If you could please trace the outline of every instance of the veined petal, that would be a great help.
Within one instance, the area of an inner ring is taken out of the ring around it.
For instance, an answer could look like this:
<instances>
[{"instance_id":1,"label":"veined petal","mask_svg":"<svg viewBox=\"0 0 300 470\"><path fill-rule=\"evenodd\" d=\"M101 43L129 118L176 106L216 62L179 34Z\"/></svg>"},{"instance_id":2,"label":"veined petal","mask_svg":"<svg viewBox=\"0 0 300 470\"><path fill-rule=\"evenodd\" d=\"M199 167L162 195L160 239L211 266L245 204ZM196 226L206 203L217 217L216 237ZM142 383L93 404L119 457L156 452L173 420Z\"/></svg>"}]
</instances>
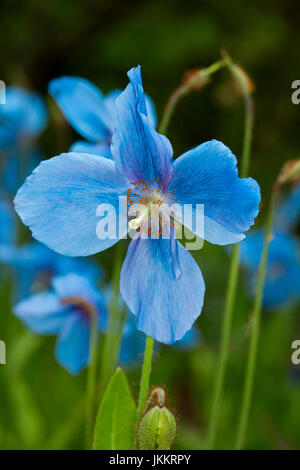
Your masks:
<instances>
[{"instance_id":1,"label":"veined petal","mask_svg":"<svg viewBox=\"0 0 300 470\"><path fill-rule=\"evenodd\" d=\"M127 217L122 217L119 224L119 196L125 195L127 186L126 180L120 176L116 169L113 161L98 156L74 153L68 153L42 162L26 180L15 198L15 208L25 225L29 226L35 238L61 254L71 256L87 256L103 250L113 245L127 233ZM100 214L97 210L102 203L110 208L105 219L115 230L107 238L101 237L96 233Z\"/></svg>"},{"instance_id":2,"label":"veined petal","mask_svg":"<svg viewBox=\"0 0 300 470\"><path fill-rule=\"evenodd\" d=\"M143 239L136 237L130 244L121 272L120 287L122 296L131 311L137 318L136 327L147 335L162 343L171 344L181 339L186 333L200 314L203 304L205 287L201 271L192 257L182 245L175 240L177 246L180 275L176 275L174 264L172 240L162 239Z\"/></svg>"},{"instance_id":3,"label":"veined petal","mask_svg":"<svg viewBox=\"0 0 300 470\"><path fill-rule=\"evenodd\" d=\"M57 102L67 120L77 132L87 139L95 142L107 138L111 134L112 126L112 117L105 105L104 97L99 89L87 80L82 78L70 76L64 76L60 78L52 80L49 84L49 92Z\"/></svg>"},{"instance_id":4,"label":"veined petal","mask_svg":"<svg viewBox=\"0 0 300 470\"><path fill-rule=\"evenodd\" d=\"M62 306L57 296L49 292L43 292L45 293L40 293L27 298L19 302L14 308L14 314L19 318L30 328L36 332L46 334L53 334L59 331L63 323L70 314L70 310L66 307Z\"/></svg>"},{"instance_id":5,"label":"veined petal","mask_svg":"<svg viewBox=\"0 0 300 470\"><path fill-rule=\"evenodd\" d=\"M70 373L75 374L79 373L82 368L88 364L89 360L89 324L82 319L79 315L73 314L68 317L63 326L57 342L56 353L56 357L59 363L65 367Z\"/></svg>"},{"instance_id":6,"label":"veined petal","mask_svg":"<svg viewBox=\"0 0 300 470\"><path fill-rule=\"evenodd\" d=\"M70 152L83 153L89 154L98 155L102 157L112 159L112 157L110 147L110 141L106 142L92 143L85 141L78 141L74 143L73 143L70 149Z\"/></svg>"},{"instance_id":7,"label":"veined petal","mask_svg":"<svg viewBox=\"0 0 300 470\"><path fill-rule=\"evenodd\" d=\"M181 204L192 204L194 213L196 209L196 204L204 204L204 239L212 243L223 245L240 241L245 237L244 233L251 227L259 210L260 190L256 181L251 178L239 178L237 170L237 160L228 147L216 140L212 140L201 145L184 154L174 162L174 177L167 191L175 191L175 196ZM203 233L197 233L194 227L184 221L188 228L203 238Z\"/></svg>"},{"instance_id":8,"label":"veined petal","mask_svg":"<svg viewBox=\"0 0 300 470\"><path fill-rule=\"evenodd\" d=\"M128 75L130 82L126 88L116 100L116 112L115 129L112 141L111 151L117 167L120 173L126 175L131 182L157 178L162 185L167 186L171 180L172 172L172 168L170 160L172 156L172 148L170 143L166 137L159 134L154 130L152 119L147 114L147 108L142 84L140 66L129 70Z\"/></svg>"}]
</instances>

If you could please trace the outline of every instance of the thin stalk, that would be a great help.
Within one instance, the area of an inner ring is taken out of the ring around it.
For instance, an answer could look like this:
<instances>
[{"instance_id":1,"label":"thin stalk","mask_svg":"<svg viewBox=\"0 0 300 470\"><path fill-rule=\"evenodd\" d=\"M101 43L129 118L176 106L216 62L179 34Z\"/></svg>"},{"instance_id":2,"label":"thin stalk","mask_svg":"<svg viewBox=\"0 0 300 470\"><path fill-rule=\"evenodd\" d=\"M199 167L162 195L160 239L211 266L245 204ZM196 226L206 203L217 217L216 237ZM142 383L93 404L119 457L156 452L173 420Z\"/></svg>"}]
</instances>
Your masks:
<instances>
[{"instance_id":1,"label":"thin stalk","mask_svg":"<svg viewBox=\"0 0 300 470\"><path fill-rule=\"evenodd\" d=\"M86 445L89 449L91 444L95 407L95 389L96 385L97 363L97 352L98 330L98 326L97 315L95 314L91 316L90 327L90 359L88 368L87 373L87 381L86 404Z\"/></svg>"},{"instance_id":2,"label":"thin stalk","mask_svg":"<svg viewBox=\"0 0 300 470\"><path fill-rule=\"evenodd\" d=\"M152 358L154 342L153 338L147 336L145 348L144 359L141 378L140 385L138 402L137 413L137 423L138 423L143 414L144 409L149 390L149 386L151 369Z\"/></svg>"},{"instance_id":3,"label":"thin stalk","mask_svg":"<svg viewBox=\"0 0 300 470\"><path fill-rule=\"evenodd\" d=\"M159 128L159 133L165 134L167 130L172 116L180 100L194 89L199 89L206 85L211 75L212 75L230 62L230 58L226 56L206 68L197 70L197 71L189 73L188 77L183 81L182 85L177 88L171 95L166 105Z\"/></svg>"},{"instance_id":4,"label":"thin stalk","mask_svg":"<svg viewBox=\"0 0 300 470\"><path fill-rule=\"evenodd\" d=\"M229 353L230 339L232 325L233 309L235 300L239 266L239 245L234 245L231 261L228 285L226 296L225 308L222 328L221 339L220 356L217 371L214 391L213 394L211 414L208 435L207 447L210 449L214 447L221 404L223 393L226 371Z\"/></svg>"},{"instance_id":5,"label":"thin stalk","mask_svg":"<svg viewBox=\"0 0 300 470\"><path fill-rule=\"evenodd\" d=\"M207 446L210 450L214 448L224 387L227 366L229 354L230 338L232 327L233 312L235 302L238 278L240 252L239 245L235 244L233 248L225 303L225 307L222 327L221 338L220 356L217 369L215 385L213 394L211 414L208 432ZM246 76L238 66L229 61L227 64L232 74L237 81L244 100L245 115L244 126L244 132L241 165L241 177L246 177L248 174L250 159L252 135L253 123L253 102L250 93Z\"/></svg>"},{"instance_id":6,"label":"thin stalk","mask_svg":"<svg viewBox=\"0 0 300 470\"><path fill-rule=\"evenodd\" d=\"M272 235L272 230L274 214L278 191L274 189L271 196L270 204L267 218L265 235L263 249L258 274L258 281L254 304L253 317L253 321L250 340L249 350L244 387L241 409L238 427L237 437L235 445L235 449L241 449L244 443L248 422L252 396L258 348L261 311L263 292L267 266L267 262L269 246Z\"/></svg>"},{"instance_id":7,"label":"thin stalk","mask_svg":"<svg viewBox=\"0 0 300 470\"><path fill-rule=\"evenodd\" d=\"M118 359L122 336L122 332L124 320L124 312L121 312L121 309L119 293L119 284L122 261L123 250L122 247L122 241L120 241L116 247L116 251L112 282L111 302L109 308L109 315L107 332L104 341L100 372L99 397L101 398L112 375L116 366Z\"/></svg>"}]
</instances>

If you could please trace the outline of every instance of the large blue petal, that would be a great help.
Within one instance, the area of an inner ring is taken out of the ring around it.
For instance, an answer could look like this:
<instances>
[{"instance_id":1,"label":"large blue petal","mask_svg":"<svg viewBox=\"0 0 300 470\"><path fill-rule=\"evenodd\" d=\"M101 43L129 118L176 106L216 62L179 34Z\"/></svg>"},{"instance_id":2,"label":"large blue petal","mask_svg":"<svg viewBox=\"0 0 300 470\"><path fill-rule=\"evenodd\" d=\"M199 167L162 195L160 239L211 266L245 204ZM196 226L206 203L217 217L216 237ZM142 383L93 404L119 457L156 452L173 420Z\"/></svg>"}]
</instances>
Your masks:
<instances>
[{"instance_id":1,"label":"large blue petal","mask_svg":"<svg viewBox=\"0 0 300 470\"><path fill-rule=\"evenodd\" d=\"M175 196L181 205L188 204L193 204L194 215L196 210L196 204L204 204L204 238L201 230L197 234L197 229L187 221L183 221L187 227L201 237L212 243L223 245L240 241L245 237L244 233L251 227L259 210L260 192L257 182L251 178L239 178L236 165L237 161L230 149L220 142L213 140L201 145L184 154L174 162L174 176L168 190L175 191Z\"/></svg>"},{"instance_id":2,"label":"large blue petal","mask_svg":"<svg viewBox=\"0 0 300 470\"><path fill-rule=\"evenodd\" d=\"M172 174L172 169L170 158L172 155L172 148L170 143L166 137L159 134L154 129L152 120L147 114L147 110L141 77L140 66L129 70L128 75L130 82L126 88L116 100L116 114L115 129L112 141L111 151L117 167L120 172L125 175L132 182L157 178L162 185L167 186L170 181Z\"/></svg>"},{"instance_id":3,"label":"large blue petal","mask_svg":"<svg viewBox=\"0 0 300 470\"><path fill-rule=\"evenodd\" d=\"M0 107L0 146L1 148L12 143L17 139L24 137L28 137L39 134L45 127L47 120L47 115L45 106L40 97L36 94L17 87L8 87L6 91L6 104Z\"/></svg>"},{"instance_id":4,"label":"large blue petal","mask_svg":"<svg viewBox=\"0 0 300 470\"><path fill-rule=\"evenodd\" d=\"M14 308L15 315L23 321L28 327L36 332L46 334L53 334L59 331L63 323L70 314L70 309L61 305L60 301L54 293L47 292L40 293L27 298L19 302Z\"/></svg>"},{"instance_id":5,"label":"large blue petal","mask_svg":"<svg viewBox=\"0 0 300 470\"><path fill-rule=\"evenodd\" d=\"M123 91L119 89L115 89L108 93L105 97L105 103L108 108L109 108L111 115L115 116L116 112L116 105L115 101L121 93ZM156 113L155 106L152 99L146 94L145 95L145 100L146 104L147 114L152 123L153 127L156 127L157 123L157 117Z\"/></svg>"},{"instance_id":6,"label":"large blue petal","mask_svg":"<svg viewBox=\"0 0 300 470\"><path fill-rule=\"evenodd\" d=\"M180 274L178 275L174 266L174 250L172 246L173 241L165 239L143 239L136 237L130 244L121 272L120 287L122 296L131 311L137 318L137 328L160 342L170 344L182 338L200 314L202 309L205 289L203 278L200 269L192 257L182 245L175 240L177 245Z\"/></svg>"},{"instance_id":7,"label":"large blue petal","mask_svg":"<svg viewBox=\"0 0 300 470\"><path fill-rule=\"evenodd\" d=\"M83 320L80 316L74 313L68 317L63 326L57 342L56 355L58 362L66 368L71 374L76 374L89 363L89 324Z\"/></svg>"},{"instance_id":8,"label":"large blue petal","mask_svg":"<svg viewBox=\"0 0 300 470\"><path fill-rule=\"evenodd\" d=\"M105 331L107 323L107 311L104 297L95 283L85 277L75 273L70 273L63 276L55 277L52 281L53 288L57 296L61 299L69 297L78 297L84 299L94 307L99 319L98 323L101 330Z\"/></svg>"},{"instance_id":9,"label":"large blue petal","mask_svg":"<svg viewBox=\"0 0 300 470\"><path fill-rule=\"evenodd\" d=\"M35 238L61 254L71 256L83 256L90 255L108 248L114 244L127 233L127 222L126 217L122 217L119 225L119 196L125 196L127 183L117 172L113 161L93 155L69 153L42 162L27 179L15 198L15 207L25 225L29 226ZM116 219L116 233L111 235L112 238L99 239L96 233L99 216L95 215L99 204L108 204L115 209L115 218L113 211L109 211L108 217L110 221Z\"/></svg>"},{"instance_id":10,"label":"large blue petal","mask_svg":"<svg viewBox=\"0 0 300 470\"><path fill-rule=\"evenodd\" d=\"M69 76L64 76L49 82L49 92L57 102L66 118L76 131L85 138L94 142L108 138L111 133L113 124L112 121L113 117L105 105L104 97L99 89L87 80L82 78Z\"/></svg>"}]
</instances>

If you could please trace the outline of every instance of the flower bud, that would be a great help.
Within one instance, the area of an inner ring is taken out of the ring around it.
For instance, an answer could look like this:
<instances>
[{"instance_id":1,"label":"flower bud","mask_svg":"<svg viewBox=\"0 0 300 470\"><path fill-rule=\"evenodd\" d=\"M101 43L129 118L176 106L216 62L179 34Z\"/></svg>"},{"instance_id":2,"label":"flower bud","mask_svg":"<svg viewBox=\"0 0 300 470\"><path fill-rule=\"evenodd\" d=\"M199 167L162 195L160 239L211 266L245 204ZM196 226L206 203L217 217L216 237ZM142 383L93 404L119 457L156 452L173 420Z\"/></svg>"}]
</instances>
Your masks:
<instances>
[{"instance_id":1,"label":"flower bud","mask_svg":"<svg viewBox=\"0 0 300 470\"><path fill-rule=\"evenodd\" d=\"M140 450L169 450L175 438L176 432L176 422L173 414L165 407L153 406L143 417L138 428L138 441Z\"/></svg>"},{"instance_id":2,"label":"flower bud","mask_svg":"<svg viewBox=\"0 0 300 470\"><path fill-rule=\"evenodd\" d=\"M292 183L299 182L300 178L300 159L296 159L298 160L291 160L286 162L283 167L281 171L277 180L278 185L280 185L291 182Z\"/></svg>"},{"instance_id":3,"label":"flower bud","mask_svg":"<svg viewBox=\"0 0 300 470\"><path fill-rule=\"evenodd\" d=\"M209 75L206 74L206 69L194 68L196 69L189 70L185 72L183 79L183 84L189 91L194 90L195 90L199 91L209 83L210 79Z\"/></svg>"},{"instance_id":4,"label":"flower bud","mask_svg":"<svg viewBox=\"0 0 300 470\"><path fill-rule=\"evenodd\" d=\"M254 84L252 80L243 68L237 64L231 63L229 67L235 80L238 90L242 95L247 96L253 93L254 89Z\"/></svg>"}]
</instances>

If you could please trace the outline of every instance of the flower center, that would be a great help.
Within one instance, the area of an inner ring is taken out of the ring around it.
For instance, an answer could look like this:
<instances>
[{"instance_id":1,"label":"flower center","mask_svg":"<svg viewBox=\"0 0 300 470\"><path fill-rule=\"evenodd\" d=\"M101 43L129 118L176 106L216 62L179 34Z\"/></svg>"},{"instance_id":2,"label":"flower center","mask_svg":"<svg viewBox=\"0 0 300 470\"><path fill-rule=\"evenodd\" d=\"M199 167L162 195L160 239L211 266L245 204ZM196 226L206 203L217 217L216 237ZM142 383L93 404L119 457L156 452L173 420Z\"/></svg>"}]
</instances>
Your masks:
<instances>
[{"instance_id":1,"label":"flower center","mask_svg":"<svg viewBox=\"0 0 300 470\"><path fill-rule=\"evenodd\" d=\"M174 225L173 221L174 213L172 206L178 202L174 196L174 192L169 192L154 178L152 183L143 179L140 181L132 182L130 187L127 191L128 215L130 228L138 231L146 237L150 235L155 238L170 232L170 227Z\"/></svg>"},{"instance_id":2,"label":"flower center","mask_svg":"<svg viewBox=\"0 0 300 470\"><path fill-rule=\"evenodd\" d=\"M61 303L62 305L71 306L75 308L78 312L81 315L88 320L94 315L95 315L95 309L93 305L88 301L85 299L81 297L73 296L69 296L71 297L66 297L61 299Z\"/></svg>"}]
</instances>

